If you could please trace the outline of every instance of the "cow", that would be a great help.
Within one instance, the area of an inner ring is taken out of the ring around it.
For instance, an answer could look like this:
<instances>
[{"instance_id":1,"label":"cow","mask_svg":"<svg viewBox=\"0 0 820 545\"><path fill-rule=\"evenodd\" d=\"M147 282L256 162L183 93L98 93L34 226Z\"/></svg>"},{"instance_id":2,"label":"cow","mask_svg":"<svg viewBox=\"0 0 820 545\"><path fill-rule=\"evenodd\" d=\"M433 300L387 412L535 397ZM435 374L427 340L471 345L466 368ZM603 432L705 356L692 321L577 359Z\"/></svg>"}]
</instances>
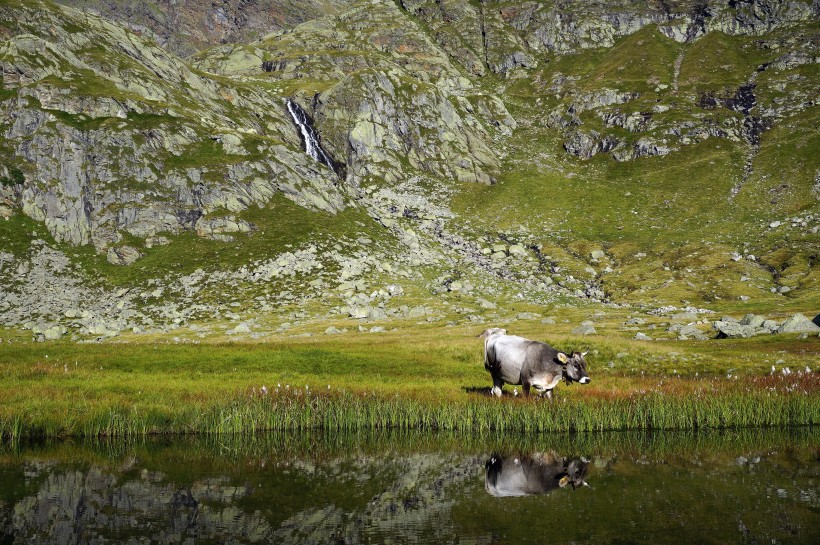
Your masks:
<instances>
[{"instance_id":1,"label":"cow","mask_svg":"<svg viewBox=\"0 0 820 545\"><path fill-rule=\"evenodd\" d=\"M509 497L542 494L570 486L574 489L578 487L589 486L585 481L589 460L582 458L564 458L551 453L504 457L495 453L486 463L485 490L494 497Z\"/></svg>"},{"instance_id":2,"label":"cow","mask_svg":"<svg viewBox=\"0 0 820 545\"><path fill-rule=\"evenodd\" d=\"M539 397L546 397L552 402L554 389L563 377L568 385L575 381L587 385L591 380L586 371L585 352L573 352L569 356L547 344L517 336L495 333L485 337L485 368L491 375L493 380L492 395L501 397L504 384L522 385L523 393L528 396L531 388L539 392Z\"/></svg>"}]
</instances>

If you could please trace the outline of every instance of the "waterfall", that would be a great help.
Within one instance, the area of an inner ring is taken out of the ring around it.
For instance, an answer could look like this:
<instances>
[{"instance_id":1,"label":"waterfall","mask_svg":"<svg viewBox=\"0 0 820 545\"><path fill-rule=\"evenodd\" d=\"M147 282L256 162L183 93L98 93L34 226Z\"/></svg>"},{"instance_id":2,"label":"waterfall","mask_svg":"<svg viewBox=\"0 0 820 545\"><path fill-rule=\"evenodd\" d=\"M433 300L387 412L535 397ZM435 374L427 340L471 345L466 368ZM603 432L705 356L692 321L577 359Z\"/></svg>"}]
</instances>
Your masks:
<instances>
[{"instance_id":1,"label":"waterfall","mask_svg":"<svg viewBox=\"0 0 820 545\"><path fill-rule=\"evenodd\" d=\"M329 167L337 173L340 168L321 146L318 139L318 135L310 119L300 105L291 99L287 99L287 106L288 110L301 133L305 146L306 153L315 160Z\"/></svg>"}]
</instances>

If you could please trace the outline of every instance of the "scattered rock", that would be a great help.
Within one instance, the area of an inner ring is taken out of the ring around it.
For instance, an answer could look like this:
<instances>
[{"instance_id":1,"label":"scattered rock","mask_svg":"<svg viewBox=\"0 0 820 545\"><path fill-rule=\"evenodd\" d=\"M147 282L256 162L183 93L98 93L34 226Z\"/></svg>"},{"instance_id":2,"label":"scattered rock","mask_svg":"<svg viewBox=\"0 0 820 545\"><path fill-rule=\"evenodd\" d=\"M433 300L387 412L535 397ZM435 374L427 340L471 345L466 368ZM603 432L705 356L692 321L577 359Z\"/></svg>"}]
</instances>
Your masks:
<instances>
[{"instance_id":1,"label":"scattered rock","mask_svg":"<svg viewBox=\"0 0 820 545\"><path fill-rule=\"evenodd\" d=\"M641 332L639 332L635 334L634 340L645 341L649 341L653 340L651 337Z\"/></svg>"}]
</instances>

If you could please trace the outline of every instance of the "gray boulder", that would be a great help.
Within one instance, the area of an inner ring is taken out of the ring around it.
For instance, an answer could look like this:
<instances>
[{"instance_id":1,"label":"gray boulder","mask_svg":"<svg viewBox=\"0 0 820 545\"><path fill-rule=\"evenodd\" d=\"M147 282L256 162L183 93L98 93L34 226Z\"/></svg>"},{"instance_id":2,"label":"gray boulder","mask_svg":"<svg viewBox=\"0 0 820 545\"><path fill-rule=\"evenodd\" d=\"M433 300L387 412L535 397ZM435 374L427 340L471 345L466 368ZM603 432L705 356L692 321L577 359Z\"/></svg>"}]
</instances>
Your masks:
<instances>
[{"instance_id":1,"label":"gray boulder","mask_svg":"<svg viewBox=\"0 0 820 545\"><path fill-rule=\"evenodd\" d=\"M772 320L764 320L761 327L767 330L771 333L775 333L780 326L780 324L778 321Z\"/></svg>"},{"instance_id":2,"label":"gray boulder","mask_svg":"<svg viewBox=\"0 0 820 545\"><path fill-rule=\"evenodd\" d=\"M699 329L693 325L683 325L678 331L678 340L687 340L691 339L698 340L705 340L709 338Z\"/></svg>"},{"instance_id":3,"label":"gray boulder","mask_svg":"<svg viewBox=\"0 0 820 545\"><path fill-rule=\"evenodd\" d=\"M815 333L820 332L820 327L801 314L796 314L788 319L777 329L776 333Z\"/></svg>"},{"instance_id":4,"label":"gray boulder","mask_svg":"<svg viewBox=\"0 0 820 545\"><path fill-rule=\"evenodd\" d=\"M575 335L592 335L597 333L592 321L585 321L579 326L573 329L571 333Z\"/></svg>"},{"instance_id":5,"label":"gray boulder","mask_svg":"<svg viewBox=\"0 0 820 545\"><path fill-rule=\"evenodd\" d=\"M43 331L43 335L46 340L56 340L63 336L67 331L65 327L61 325L55 325L48 328Z\"/></svg>"},{"instance_id":6,"label":"gray boulder","mask_svg":"<svg viewBox=\"0 0 820 545\"><path fill-rule=\"evenodd\" d=\"M753 327L758 328L762 327L765 321L765 318L758 316L754 314L747 314L741 319L740 324L744 325L748 325Z\"/></svg>"},{"instance_id":7,"label":"gray boulder","mask_svg":"<svg viewBox=\"0 0 820 545\"><path fill-rule=\"evenodd\" d=\"M755 328L749 325L743 325L736 321L727 321L721 320L713 323L713 327L718 333L717 338L746 338L754 336L756 332Z\"/></svg>"}]
</instances>

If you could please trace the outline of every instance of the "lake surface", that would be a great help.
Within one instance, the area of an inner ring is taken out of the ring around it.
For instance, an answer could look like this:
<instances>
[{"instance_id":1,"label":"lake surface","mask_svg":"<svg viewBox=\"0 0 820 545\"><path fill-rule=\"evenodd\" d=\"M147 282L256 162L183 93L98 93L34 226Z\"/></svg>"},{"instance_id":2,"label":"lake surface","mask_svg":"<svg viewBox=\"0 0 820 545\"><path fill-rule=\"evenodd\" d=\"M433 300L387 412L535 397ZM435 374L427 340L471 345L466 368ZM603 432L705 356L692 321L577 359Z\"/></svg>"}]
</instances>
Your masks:
<instances>
[{"instance_id":1,"label":"lake surface","mask_svg":"<svg viewBox=\"0 0 820 545\"><path fill-rule=\"evenodd\" d=\"M0 543L191 543L362 544L619 543L706 543L725 544L820 543L820 430L800 429L787 432L766 431L642 434L600 434L470 437L427 434L275 435L244 439L196 438L85 443L73 441L0 449Z\"/></svg>"}]
</instances>

